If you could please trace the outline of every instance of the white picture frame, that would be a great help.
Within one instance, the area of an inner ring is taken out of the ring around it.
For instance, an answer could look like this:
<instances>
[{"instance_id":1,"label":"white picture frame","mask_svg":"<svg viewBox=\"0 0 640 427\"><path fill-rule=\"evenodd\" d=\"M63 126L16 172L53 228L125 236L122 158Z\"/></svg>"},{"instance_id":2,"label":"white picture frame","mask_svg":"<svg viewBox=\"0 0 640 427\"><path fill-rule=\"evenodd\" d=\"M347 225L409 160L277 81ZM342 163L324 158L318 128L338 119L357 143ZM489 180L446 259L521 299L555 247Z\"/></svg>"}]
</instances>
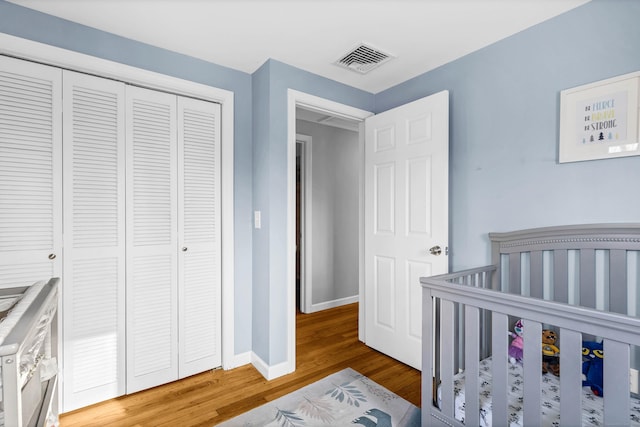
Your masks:
<instances>
[{"instance_id":1,"label":"white picture frame","mask_svg":"<svg viewBox=\"0 0 640 427\"><path fill-rule=\"evenodd\" d=\"M640 155L639 136L640 71L589 84L560 91L559 163L623 157Z\"/></svg>"}]
</instances>

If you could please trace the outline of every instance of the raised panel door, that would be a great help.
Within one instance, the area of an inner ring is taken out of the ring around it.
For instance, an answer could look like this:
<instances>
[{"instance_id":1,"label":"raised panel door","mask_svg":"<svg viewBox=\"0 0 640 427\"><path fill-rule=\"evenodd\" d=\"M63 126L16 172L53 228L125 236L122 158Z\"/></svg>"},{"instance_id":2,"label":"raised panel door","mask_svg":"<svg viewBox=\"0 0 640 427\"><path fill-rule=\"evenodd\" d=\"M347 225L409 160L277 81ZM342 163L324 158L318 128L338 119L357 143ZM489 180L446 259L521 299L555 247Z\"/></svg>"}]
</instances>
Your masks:
<instances>
[{"instance_id":1,"label":"raised panel door","mask_svg":"<svg viewBox=\"0 0 640 427\"><path fill-rule=\"evenodd\" d=\"M445 273L448 268L446 252L448 237L448 92L445 91L399 107L366 119L365 126L365 311L365 340L366 344L407 364L419 369L421 362L421 292L419 277ZM440 252L429 248L440 246Z\"/></svg>"}]
</instances>

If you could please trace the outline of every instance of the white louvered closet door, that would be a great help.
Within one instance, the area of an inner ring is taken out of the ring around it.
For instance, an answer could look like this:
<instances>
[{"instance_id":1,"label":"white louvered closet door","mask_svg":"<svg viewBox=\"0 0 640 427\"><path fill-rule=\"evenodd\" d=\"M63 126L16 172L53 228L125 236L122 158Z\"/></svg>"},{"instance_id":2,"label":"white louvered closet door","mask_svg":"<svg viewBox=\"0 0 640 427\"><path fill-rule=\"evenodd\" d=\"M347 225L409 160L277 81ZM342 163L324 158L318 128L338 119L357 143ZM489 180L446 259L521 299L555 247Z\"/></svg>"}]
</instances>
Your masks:
<instances>
[{"instance_id":1,"label":"white louvered closet door","mask_svg":"<svg viewBox=\"0 0 640 427\"><path fill-rule=\"evenodd\" d=\"M183 378L221 365L221 297L220 182L220 105L188 98L178 97L178 167L179 229L180 248L179 257L179 377Z\"/></svg>"},{"instance_id":2,"label":"white louvered closet door","mask_svg":"<svg viewBox=\"0 0 640 427\"><path fill-rule=\"evenodd\" d=\"M59 69L0 56L0 288L29 285L36 281L61 276L62 256L62 178L61 172L62 104L61 92L62 73Z\"/></svg>"},{"instance_id":3,"label":"white louvered closet door","mask_svg":"<svg viewBox=\"0 0 640 427\"><path fill-rule=\"evenodd\" d=\"M64 412L124 394L125 350L124 331L125 287L125 212L124 181L125 177L124 114L125 85L119 82L64 70L64 210L65 243L63 309L63 398Z\"/></svg>"},{"instance_id":4,"label":"white louvered closet door","mask_svg":"<svg viewBox=\"0 0 640 427\"><path fill-rule=\"evenodd\" d=\"M177 161L176 96L127 85L127 172L127 394L175 380L178 376L177 293Z\"/></svg>"}]
</instances>

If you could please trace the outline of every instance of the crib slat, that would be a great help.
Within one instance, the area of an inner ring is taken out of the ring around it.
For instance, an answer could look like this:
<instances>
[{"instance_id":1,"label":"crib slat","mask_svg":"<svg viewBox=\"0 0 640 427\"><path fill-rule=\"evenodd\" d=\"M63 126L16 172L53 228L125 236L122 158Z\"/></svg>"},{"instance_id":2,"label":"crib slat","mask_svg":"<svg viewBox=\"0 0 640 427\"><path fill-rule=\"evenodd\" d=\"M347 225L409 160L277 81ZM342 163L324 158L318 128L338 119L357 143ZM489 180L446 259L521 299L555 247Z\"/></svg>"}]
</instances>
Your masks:
<instances>
[{"instance_id":1,"label":"crib slat","mask_svg":"<svg viewBox=\"0 0 640 427\"><path fill-rule=\"evenodd\" d=\"M524 333L523 338L524 342L523 355L524 382L523 389L524 399L523 414L523 424L527 426L536 426L541 425L541 369L542 365L541 340L542 327L541 323L526 319L524 323Z\"/></svg>"},{"instance_id":2,"label":"crib slat","mask_svg":"<svg viewBox=\"0 0 640 427\"><path fill-rule=\"evenodd\" d=\"M604 371L603 375L604 401L604 425L628 425L630 418L629 370L629 364L630 360L628 344L612 340L604 340Z\"/></svg>"},{"instance_id":3,"label":"crib slat","mask_svg":"<svg viewBox=\"0 0 640 427\"><path fill-rule=\"evenodd\" d=\"M609 311L623 314L627 314L627 255L625 250L610 250L610 280Z\"/></svg>"},{"instance_id":4,"label":"crib slat","mask_svg":"<svg viewBox=\"0 0 640 427\"><path fill-rule=\"evenodd\" d=\"M543 260L542 251L532 251L530 254L530 296L542 299L543 297Z\"/></svg>"},{"instance_id":5,"label":"crib slat","mask_svg":"<svg viewBox=\"0 0 640 427\"><path fill-rule=\"evenodd\" d=\"M492 398L492 420L494 426L508 425L508 405L507 398L508 376L508 316L497 312L492 312L492 346L493 350L492 361L492 373L493 377Z\"/></svg>"},{"instance_id":6,"label":"crib slat","mask_svg":"<svg viewBox=\"0 0 640 427\"><path fill-rule=\"evenodd\" d=\"M640 251L635 250L627 252L627 262L628 282L627 284L629 293L629 297L627 311L630 316L640 316L640 292L637 291L640 290Z\"/></svg>"},{"instance_id":7,"label":"crib slat","mask_svg":"<svg viewBox=\"0 0 640 427\"><path fill-rule=\"evenodd\" d=\"M455 360L454 372L458 372L465 369L464 353L465 349L464 333L465 321L465 314L464 310L460 306L456 304L454 308L454 313L456 321L456 331L454 335L455 339L455 344L454 351L457 356Z\"/></svg>"},{"instance_id":8,"label":"crib slat","mask_svg":"<svg viewBox=\"0 0 640 427\"><path fill-rule=\"evenodd\" d=\"M595 272L596 258L594 249L580 249L580 305L591 308L596 308L596 291Z\"/></svg>"},{"instance_id":9,"label":"crib slat","mask_svg":"<svg viewBox=\"0 0 640 427\"><path fill-rule=\"evenodd\" d=\"M509 256L509 287L507 291L510 293L521 294L521 262L520 253L510 253Z\"/></svg>"},{"instance_id":10,"label":"crib slat","mask_svg":"<svg viewBox=\"0 0 640 427\"><path fill-rule=\"evenodd\" d=\"M480 425L479 412L479 348L480 344L479 339L479 321L480 317L478 308L466 305L465 310L465 339L466 343L465 352L465 414L465 425L472 426Z\"/></svg>"},{"instance_id":11,"label":"crib slat","mask_svg":"<svg viewBox=\"0 0 640 427\"><path fill-rule=\"evenodd\" d=\"M553 300L566 303L568 302L568 250L560 250L558 249L553 251L553 256L554 264L553 268L554 274L554 281L553 285L554 293Z\"/></svg>"},{"instance_id":12,"label":"crib slat","mask_svg":"<svg viewBox=\"0 0 640 427\"><path fill-rule=\"evenodd\" d=\"M561 329L559 334L560 336L560 346L561 350L560 355L561 379L560 384L560 417L561 425L581 425L581 393L575 391L581 389L582 385L581 357L582 337L581 333L566 329Z\"/></svg>"},{"instance_id":13,"label":"crib slat","mask_svg":"<svg viewBox=\"0 0 640 427\"><path fill-rule=\"evenodd\" d=\"M450 417L454 417L454 397L453 388L454 360L455 354L454 350L455 340L454 326L455 324L454 319L455 313L454 304L450 301L442 300L440 309L441 313L441 355L440 359L441 363L441 391L442 395L441 404L441 409L444 414Z\"/></svg>"},{"instance_id":14,"label":"crib slat","mask_svg":"<svg viewBox=\"0 0 640 427\"><path fill-rule=\"evenodd\" d=\"M488 358L491 354L491 313L483 309L480 314L481 324L482 325L480 334L481 340L480 351L481 351L480 355L481 359Z\"/></svg>"}]
</instances>

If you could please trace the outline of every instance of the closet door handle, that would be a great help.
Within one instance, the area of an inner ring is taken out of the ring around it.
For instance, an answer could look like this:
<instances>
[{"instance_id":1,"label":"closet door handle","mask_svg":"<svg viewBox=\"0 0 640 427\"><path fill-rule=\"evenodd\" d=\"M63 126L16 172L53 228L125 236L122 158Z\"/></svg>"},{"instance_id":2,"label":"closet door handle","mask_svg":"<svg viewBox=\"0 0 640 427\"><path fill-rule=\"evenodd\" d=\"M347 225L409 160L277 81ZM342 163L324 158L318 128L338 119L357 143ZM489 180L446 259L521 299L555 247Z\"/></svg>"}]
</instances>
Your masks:
<instances>
[{"instance_id":1,"label":"closet door handle","mask_svg":"<svg viewBox=\"0 0 640 427\"><path fill-rule=\"evenodd\" d=\"M56 254L52 253L48 255L48 259L52 260L56 258Z\"/></svg>"},{"instance_id":2,"label":"closet door handle","mask_svg":"<svg viewBox=\"0 0 640 427\"><path fill-rule=\"evenodd\" d=\"M189 249L187 247L182 247L182 252L185 252Z\"/></svg>"}]
</instances>

